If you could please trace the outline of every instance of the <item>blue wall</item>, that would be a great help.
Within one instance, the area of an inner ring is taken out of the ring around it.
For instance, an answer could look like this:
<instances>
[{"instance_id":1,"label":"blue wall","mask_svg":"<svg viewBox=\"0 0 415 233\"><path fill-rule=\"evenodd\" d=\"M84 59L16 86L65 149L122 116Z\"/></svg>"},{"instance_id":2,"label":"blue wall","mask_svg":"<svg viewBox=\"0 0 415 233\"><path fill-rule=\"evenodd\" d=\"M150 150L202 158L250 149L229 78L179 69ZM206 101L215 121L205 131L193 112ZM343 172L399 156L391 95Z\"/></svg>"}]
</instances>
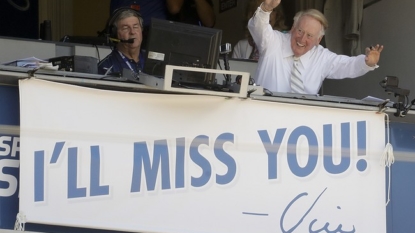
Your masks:
<instances>
[{"instance_id":1,"label":"blue wall","mask_svg":"<svg viewBox=\"0 0 415 233\"><path fill-rule=\"evenodd\" d=\"M5 0L1 0L0 3L0 35L10 37L16 37L32 39L39 39L38 9L38 0L13 0L9 1Z\"/></svg>"},{"instance_id":2,"label":"blue wall","mask_svg":"<svg viewBox=\"0 0 415 233\"><path fill-rule=\"evenodd\" d=\"M8 86L0 85L0 125L11 125L18 126L20 125L20 121L19 114L20 116L19 103L19 94L18 87L16 86Z\"/></svg>"},{"instance_id":3,"label":"blue wall","mask_svg":"<svg viewBox=\"0 0 415 233\"><path fill-rule=\"evenodd\" d=\"M411 233L415 232L415 124L401 123L392 123L390 133L390 141L393 146L395 158L395 162L391 167L391 200L387 207L387 225L388 233Z\"/></svg>"},{"instance_id":4,"label":"blue wall","mask_svg":"<svg viewBox=\"0 0 415 233\"><path fill-rule=\"evenodd\" d=\"M6 176L15 176L18 182L19 178L19 169L15 167L10 167L8 164L12 161L19 160L19 152L14 155L11 154L3 156L5 155L0 156L0 188L2 191L2 195L0 195L0 229L13 229L18 211L18 190L13 190L15 194L11 195L7 194L11 188L8 180L11 178ZM19 92L17 86L4 86L0 85L0 125L13 126L19 126ZM12 147L12 141L18 139L19 135L8 135L0 131L0 136L3 140L0 141L0 152L4 152L6 151L5 147Z\"/></svg>"}]
</instances>

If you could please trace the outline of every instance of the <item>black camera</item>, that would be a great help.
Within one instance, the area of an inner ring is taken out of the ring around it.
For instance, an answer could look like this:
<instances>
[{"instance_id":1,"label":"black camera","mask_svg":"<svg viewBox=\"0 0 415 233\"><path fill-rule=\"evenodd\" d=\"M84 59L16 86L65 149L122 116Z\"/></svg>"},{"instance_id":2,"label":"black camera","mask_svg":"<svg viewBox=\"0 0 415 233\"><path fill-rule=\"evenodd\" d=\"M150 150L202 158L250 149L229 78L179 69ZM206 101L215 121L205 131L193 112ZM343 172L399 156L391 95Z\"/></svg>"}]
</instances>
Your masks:
<instances>
[{"instance_id":1,"label":"black camera","mask_svg":"<svg viewBox=\"0 0 415 233\"><path fill-rule=\"evenodd\" d=\"M224 44L220 46L220 54L227 54L231 52L232 51L231 46L231 44L229 43L225 43L227 44Z\"/></svg>"},{"instance_id":2,"label":"black camera","mask_svg":"<svg viewBox=\"0 0 415 233\"><path fill-rule=\"evenodd\" d=\"M386 88L387 87L395 87L397 88L399 83L399 79L397 77L393 76L386 76L384 80L380 83L382 87Z\"/></svg>"},{"instance_id":3,"label":"black camera","mask_svg":"<svg viewBox=\"0 0 415 233\"><path fill-rule=\"evenodd\" d=\"M402 89L398 87L399 83L399 79L397 77L393 76L387 76L379 83L389 95L393 93L395 97L398 97L398 101L393 105L397 110L397 111L394 115L398 117L404 117L407 113L414 103L414 100L409 106L408 94L409 96L410 91L406 89Z\"/></svg>"},{"instance_id":4,"label":"black camera","mask_svg":"<svg viewBox=\"0 0 415 233\"><path fill-rule=\"evenodd\" d=\"M389 94L390 94L394 93L395 97L398 96L408 96L410 92L410 91L406 89L402 89L398 87L399 83L399 79L397 77L393 76L386 76L380 83L380 84L385 90Z\"/></svg>"}]
</instances>

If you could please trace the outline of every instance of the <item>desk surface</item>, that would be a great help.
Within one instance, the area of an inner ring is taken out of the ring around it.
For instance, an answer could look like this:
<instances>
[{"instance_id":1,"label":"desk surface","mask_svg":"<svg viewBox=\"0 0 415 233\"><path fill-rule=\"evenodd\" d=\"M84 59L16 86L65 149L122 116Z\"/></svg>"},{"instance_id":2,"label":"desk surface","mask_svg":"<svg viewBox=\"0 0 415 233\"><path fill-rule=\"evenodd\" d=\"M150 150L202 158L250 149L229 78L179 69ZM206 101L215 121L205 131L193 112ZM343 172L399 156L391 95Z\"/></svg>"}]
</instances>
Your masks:
<instances>
[{"instance_id":1,"label":"desk surface","mask_svg":"<svg viewBox=\"0 0 415 233\"><path fill-rule=\"evenodd\" d=\"M171 91L166 91L147 86L139 83L134 83L127 81L121 81L114 77L110 77L101 75L62 71L42 70L40 69L33 73L31 69L19 67L0 65L0 84L9 85L18 85L18 80L33 77L46 80L70 84L109 90L137 92L158 93L176 93ZM254 100L281 102L295 104L326 107L374 111L380 111L379 102L368 101L345 97L333 96L308 95L287 93L272 93L272 95L265 96L257 95L251 95L250 98ZM414 105L405 117L395 117L396 109L392 107L394 103L388 102L382 110L390 115L390 120L394 122L400 122L415 123L415 108Z\"/></svg>"},{"instance_id":2,"label":"desk surface","mask_svg":"<svg viewBox=\"0 0 415 233\"><path fill-rule=\"evenodd\" d=\"M112 90L127 91L144 92L159 93L163 91L150 87L146 86L142 84L125 81L120 78L94 74L83 73L64 71L59 71L40 69L33 73L33 70L28 68L10 66L0 65L0 84L13 85L18 85L18 80L33 77L46 80L83 86L102 89Z\"/></svg>"}]
</instances>

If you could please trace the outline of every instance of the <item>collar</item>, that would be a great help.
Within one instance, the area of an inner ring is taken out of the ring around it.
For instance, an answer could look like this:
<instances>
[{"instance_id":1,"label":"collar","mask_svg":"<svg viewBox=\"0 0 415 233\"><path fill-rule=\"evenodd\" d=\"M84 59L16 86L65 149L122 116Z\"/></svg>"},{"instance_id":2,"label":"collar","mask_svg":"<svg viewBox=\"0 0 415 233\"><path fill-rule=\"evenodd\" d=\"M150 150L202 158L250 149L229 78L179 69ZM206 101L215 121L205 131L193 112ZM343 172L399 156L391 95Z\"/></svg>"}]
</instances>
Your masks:
<instances>
[{"instance_id":1,"label":"collar","mask_svg":"<svg viewBox=\"0 0 415 233\"><path fill-rule=\"evenodd\" d=\"M305 54L299 57L299 59L304 67L308 67L308 66L310 63L310 58L312 54L313 54L316 49L316 46L315 46Z\"/></svg>"},{"instance_id":2,"label":"collar","mask_svg":"<svg viewBox=\"0 0 415 233\"><path fill-rule=\"evenodd\" d=\"M294 54L291 48L291 33L287 33L287 36L283 39L286 40L284 44L283 42L282 53L284 58L290 57L294 57ZM312 55L315 51L319 45L318 45L316 46L315 46L305 54L299 57L299 59L304 67L308 67L309 63L310 63L310 59Z\"/></svg>"}]
</instances>

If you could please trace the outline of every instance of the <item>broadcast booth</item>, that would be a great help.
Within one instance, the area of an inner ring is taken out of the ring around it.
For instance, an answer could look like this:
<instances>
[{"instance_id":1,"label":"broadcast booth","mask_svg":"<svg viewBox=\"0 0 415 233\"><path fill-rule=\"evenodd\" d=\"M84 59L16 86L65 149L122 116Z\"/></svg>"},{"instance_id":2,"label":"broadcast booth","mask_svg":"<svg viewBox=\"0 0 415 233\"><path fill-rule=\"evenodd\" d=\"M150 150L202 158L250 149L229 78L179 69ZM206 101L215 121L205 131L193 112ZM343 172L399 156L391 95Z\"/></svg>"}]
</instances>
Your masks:
<instances>
[{"instance_id":1,"label":"broadcast booth","mask_svg":"<svg viewBox=\"0 0 415 233\"><path fill-rule=\"evenodd\" d=\"M221 30L194 27L166 21L154 20L151 29L145 70L136 77L126 71L119 77L60 70L0 65L1 122L0 149L2 171L0 209L0 224L6 229L63 232L162 232L170 233L203 232L386 232L387 220L393 212L387 209L391 188L391 146L399 136L406 135L405 130L390 122L397 118L412 117L414 113L413 102L405 100L409 91L399 88L399 84L393 76L382 81L382 88L394 94L398 101L359 99L331 96L272 93L251 82L253 72L231 69L247 61L229 60L227 46L221 47ZM218 68L220 63L224 61L225 69ZM235 82L239 75L241 84Z\"/></svg>"}]
</instances>

